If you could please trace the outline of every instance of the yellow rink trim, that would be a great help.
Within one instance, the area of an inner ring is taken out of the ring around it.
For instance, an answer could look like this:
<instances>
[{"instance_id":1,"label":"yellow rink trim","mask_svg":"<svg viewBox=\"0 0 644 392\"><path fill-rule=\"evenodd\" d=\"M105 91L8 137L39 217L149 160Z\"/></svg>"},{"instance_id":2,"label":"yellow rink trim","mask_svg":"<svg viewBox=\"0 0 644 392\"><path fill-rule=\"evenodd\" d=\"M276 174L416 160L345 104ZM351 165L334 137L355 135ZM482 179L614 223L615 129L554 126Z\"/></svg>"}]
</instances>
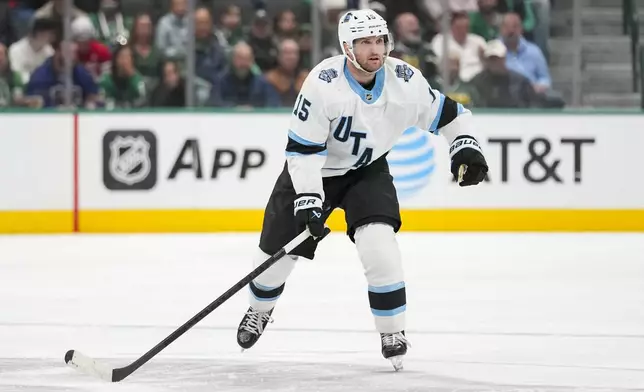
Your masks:
<instances>
[{"instance_id":1,"label":"yellow rink trim","mask_svg":"<svg viewBox=\"0 0 644 392\"><path fill-rule=\"evenodd\" d=\"M73 211L0 211L0 233L9 234L36 234L59 233L68 233L73 231L73 222L74 216Z\"/></svg>"},{"instance_id":2,"label":"yellow rink trim","mask_svg":"<svg viewBox=\"0 0 644 392\"><path fill-rule=\"evenodd\" d=\"M565 232L590 231L644 232L644 210L471 210L402 210L403 231L550 231ZM136 233L195 232L255 232L261 229L264 210L121 210L115 211L94 210L80 212L80 232L105 233L117 233L121 232ZM0 233L25 234L68 233L73 231L73 211L0 211ZM345 230L344 214L340 209L333 213L328 222L329 226L337 233Z\"/></svg>"},{"instance_id":3,"label":"yellow rink trim","mask_svg":"<svg viewBox=\"0 0 644 392\"><path fill-rule=\"evenodd\" d=\"M451 210L402 210L403 231L553 231L564 232L587 231L617 231L644 232L644 210L557 210L553 209L511 210L475 210L453 209ZM262 228L263 210L136 210L128 211L80 211L80 232L107 232L111 233L124 232L136 233L147 232L231 232L258 231ZM343 211L337 209L329 219L328 224L334 232L343 232L346 228Z\"/></svg>"}]
</instances>

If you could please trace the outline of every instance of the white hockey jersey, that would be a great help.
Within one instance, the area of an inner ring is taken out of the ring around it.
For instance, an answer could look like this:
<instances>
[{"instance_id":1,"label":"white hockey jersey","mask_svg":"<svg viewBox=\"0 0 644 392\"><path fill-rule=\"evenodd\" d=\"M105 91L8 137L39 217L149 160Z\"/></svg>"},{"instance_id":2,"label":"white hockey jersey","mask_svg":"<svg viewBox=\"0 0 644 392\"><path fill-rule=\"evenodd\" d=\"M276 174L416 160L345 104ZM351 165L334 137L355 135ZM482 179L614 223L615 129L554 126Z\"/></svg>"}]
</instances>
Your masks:
<instances>
[{"instance_id":1,"label":"white hockey jersey","mask_svg":"<svg viewBox=\"0 0 644 392\"><path fill-rule=\"evenodd\" d=\"M343 54L322 61L310 73L304 83L294 106L291 118L286 151L288 167L296 193L308 193L319 194L324 201L322 177L342 175L349 171L369 164L389 151L407 128L414 126L438 134L439 129L448 139L449 144L460 134L474 136L465 123L472 113L430 86L419 70L399 59L387 58L383 67L377 72L374 86L369 90L364 89L350 74Z\"/></svg>"}]
</instances>

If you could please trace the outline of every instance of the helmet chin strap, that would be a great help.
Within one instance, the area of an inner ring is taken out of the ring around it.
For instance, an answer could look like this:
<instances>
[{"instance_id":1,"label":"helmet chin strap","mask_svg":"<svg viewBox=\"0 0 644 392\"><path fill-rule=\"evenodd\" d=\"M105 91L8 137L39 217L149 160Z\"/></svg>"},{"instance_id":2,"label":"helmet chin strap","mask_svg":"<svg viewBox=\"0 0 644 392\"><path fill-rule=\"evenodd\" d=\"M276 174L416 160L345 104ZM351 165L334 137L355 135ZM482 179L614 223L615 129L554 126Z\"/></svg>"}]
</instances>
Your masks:
<instances>
[{"instance_id":1,"label":"helmet chin strap","mask_svg":"<svg viewBox=\"0 0 644 392\"><path fill-rule=\"evenodd\" d=\"M347 56L346 55L347 58L355 67L369 75L375 75L384 65L384 61L387 56L383 56L383 63L379 69L375 71L368 71L363 68L357 61L356 57L352 49L353 48L349 49L349 52L353 58L353 60Z\"/></svg>"}]
</instances>

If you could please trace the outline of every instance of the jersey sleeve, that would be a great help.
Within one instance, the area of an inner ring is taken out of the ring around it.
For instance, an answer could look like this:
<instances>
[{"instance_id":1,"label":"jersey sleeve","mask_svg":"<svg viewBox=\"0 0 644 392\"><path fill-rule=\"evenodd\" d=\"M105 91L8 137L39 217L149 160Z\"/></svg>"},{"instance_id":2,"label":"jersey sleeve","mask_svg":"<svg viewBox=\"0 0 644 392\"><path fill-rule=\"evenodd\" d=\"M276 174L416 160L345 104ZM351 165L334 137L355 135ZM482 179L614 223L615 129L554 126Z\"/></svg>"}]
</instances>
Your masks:
<instances>
[{"instance_id":1,"label":"jersey sleeve","mask_svg":"<svg viewBox=\"0 0 644 392\"><path fill-rule=\"evenodd\" d=\"M450 144L459 136L466 135L477 138L471 123L472 112L460 104L446 96L438 90L433 88L424 78L419 78L418 87L418 105L419 109L417 127L427 130L432 133L437 135L442 134Z\"/></svg>"},{"instance_id":2,"label":"jersey sleeve","mask_svg":"<svg viewBox=\"0 0 644 392\"><path fill-rule=\"evenodd\" d=\"M286 152L288 168L296 194L317 194L324 201L324 195L321 170L326 161L327 153L327 140L330 130L330 121L327 115L325 98L316 79L309 76L305 81L297 98L291 115Z\"/></svg>"}]
</instances>

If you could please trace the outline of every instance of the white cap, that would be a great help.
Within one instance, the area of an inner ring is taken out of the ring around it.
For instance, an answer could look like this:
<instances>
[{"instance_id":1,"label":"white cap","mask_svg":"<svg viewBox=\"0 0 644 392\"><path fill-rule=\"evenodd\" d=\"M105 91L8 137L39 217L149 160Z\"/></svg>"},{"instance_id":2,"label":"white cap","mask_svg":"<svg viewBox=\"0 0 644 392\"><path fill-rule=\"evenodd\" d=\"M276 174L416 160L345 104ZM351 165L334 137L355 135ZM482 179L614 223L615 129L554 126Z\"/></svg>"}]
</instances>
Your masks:
<instances>
[{"instance_id":1,"label":"white cap","mask_svg":"<svg viewBox=\"0 0 644 392\"><path fill-rule=\"evenodd\" d=\"M385 36L387 46L385 56L388 56L394 45L393 38L388 29L386 21L376 12L370 9L362 9L360 10L352 10L345 13L341 16L338 25L338 37L341 49L345 56L358 68L366 72L355 60L355 56L353 52L353 44L355 40L368 37L377 36ZM348 43L349 50L346 52L343 43ZM353 60L347 54L351 53Z\"/></svg>"},{"instance_id":2,"label":"white cap","mask_svg":"<svg viewBox=\"0 0 644 392\"><path fill-rule=\"evenodd\" d=\"M74 39L83 40L88 40L96 37L96 32L93 24L89 17L85 16L77 16L71 24L72 35Z\"/></svg>"},{"instance_id":3,"label":"white cap","mask_svg":"<svg viewBox=\"0 0 644 392\"><path fill-rule=\"evenodd\" d=\"M506 45L500 40L496 39L488 42L484 50L484 54L485 58L494 56L502 58L506 56L507 50Z\"/></svg>"}]
</instances>

